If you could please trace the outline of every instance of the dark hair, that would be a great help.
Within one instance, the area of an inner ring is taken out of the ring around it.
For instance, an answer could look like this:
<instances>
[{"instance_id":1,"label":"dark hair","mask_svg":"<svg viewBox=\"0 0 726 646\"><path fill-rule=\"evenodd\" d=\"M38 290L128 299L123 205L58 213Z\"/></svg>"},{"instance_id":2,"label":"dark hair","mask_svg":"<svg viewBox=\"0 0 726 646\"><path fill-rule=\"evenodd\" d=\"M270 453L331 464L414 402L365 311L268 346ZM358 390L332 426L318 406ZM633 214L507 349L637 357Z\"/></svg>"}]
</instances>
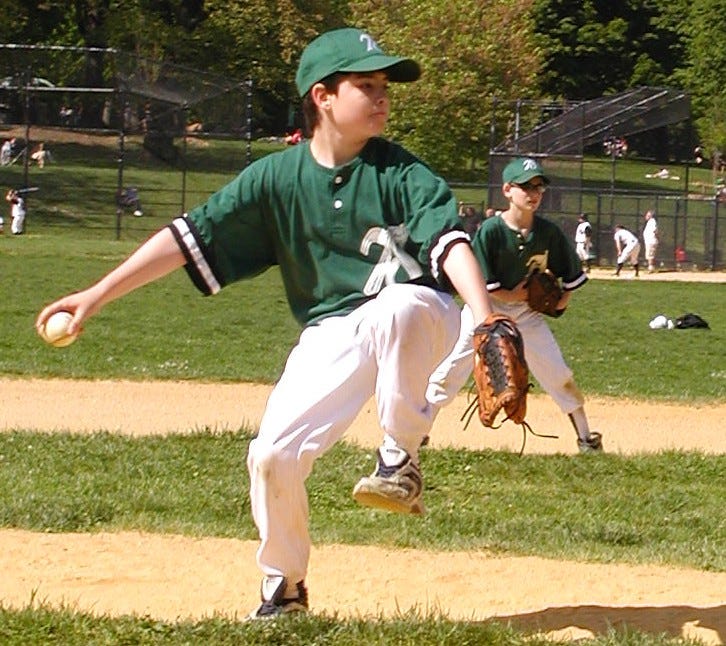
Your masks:
<instances>
[{"instance_id":1,"label":"dark hair","mask_svg":"<svg viewBox=\"0 0 726 646\"><path fill-rule=\"evenodd\" d=\"M312 98L310 90L304 96L302 100L303 130L303 136L309 139L312 135L315 127L318 123L319 117L317 108ZM345 74L340 72L336 72L321 80L319 82L323 84L328 92L333 93L337 91L338 86Z\"/></svg>"}]
</instances>

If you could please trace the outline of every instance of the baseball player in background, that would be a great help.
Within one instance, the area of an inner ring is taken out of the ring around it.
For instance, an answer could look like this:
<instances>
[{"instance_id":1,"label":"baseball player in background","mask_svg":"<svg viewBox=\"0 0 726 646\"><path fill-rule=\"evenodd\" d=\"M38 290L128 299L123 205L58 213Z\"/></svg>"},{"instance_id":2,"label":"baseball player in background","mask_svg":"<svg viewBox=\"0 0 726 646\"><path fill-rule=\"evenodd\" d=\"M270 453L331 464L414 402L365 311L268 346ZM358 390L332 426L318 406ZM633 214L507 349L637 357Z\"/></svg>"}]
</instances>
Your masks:
<instances>
[{"instance_id":1,"label":"baseball player in background","mask_svg":"<svg viewBox=\"0 0 726 646\"><path fill-rule=\"evenodd\" d=\"M458 218L456 200L445 182L405 149L381 137L389 115L388 83L416 81L421 68L411 59L386 55L368 33L348 27L326 33L311 42L303 52L296 76L308 140L255 161L205 202L158 231L128 259L88 289L64 297L40 311L36 323L40 328L52 313L66 309L74 314L68 333L79 331L86 320L109 302L182 266L206 296L278 264L292 312L304 328L267 403L258 434L250 443L247 460L252 512L261 539L256 558L262 573L262 602L251 617L268 617L308 609L306 578L311 545L305 482L316 460L340 439L366 402L375 394L384 440L374 473L357 484L353 497L363 504L408 513L422 512L422 478L418 463L419 447L431 428L435 412L424 396L430 374L452 348L459 333L459 309L451 292L452 286L472 309L472 322L481 323L491 311L483 276Z\"/></svg>"},{"instance_id":2,"label":"baseball player in background","mask_svg":"<svg viewBox=\"0 0 726 646\"><path fill-rule=\"evenodd\" d=\"M584 285L588 279L570 241L556 224L535 214L549 181L539 163L532 158L516 158L504 168L502 191L510 206L500 216L486 219L472 240L472 248L483 269L494 310L507 315L515 321L524 341L525 358L532 374L568 417L577 435L577 445L580 453L599 453L603 451L601 434L590 430L582 393L576 385L571 370L566 363L556 340L543 315L530 307L527 301L526 277L534 266L542 271L548 269L561 280L564 293L557 307L559 314L564 313L573 292ZM428 401L439 408L451 402L467 381L473 366L472 330L474 318L470 309L465 305L461 314L461 334L452 352L431 375L427 392Z\"/></svg>"},{"instance_id":3,"label":"baseball player in background","mask_svg":"<svg viewBox=\"0 0 726 646\"><path fill-rule=\"evenodd\" d=\"M25 200L19 193L17 190L11 190L6 195L6 199L11 205L11 233L18 236L24 232L24 224L26 216Z\"/></svg>"},{"instance_id":4,"label":"baseball player in background","mask_svg":"<svg viewBox=\"0 0 726 646\"><path fill-rule=\"evenodd\" d=\"M586 272L590 273L590 255L592 244L592 228L589 222L587 214L582 213L578 218L578 223L575 234L576 252Z\"/></svg>"},{"instance_id":5,"label":"baseball player in background","mask_svg":"<svg viewBox=\"0 0 726 646\"><path fill-rule=\"evenodd\" d=\"M614 228L614 233L613 237L616 249L617 259L617 265L615 275L619 277L622 268L625 262L630 262L634 269L635 277L639 277L639 263L640 243L637 237L622 225L616 224Z\"/></svg>"},{"instance_id":6,"label":"baseball player in background","mask_svg":"<svg viewBox=\"0 0 726 646\"><path fill-rule=\"evenodd\" d=\"M655 272L656 268L655 262L659 240L659 235L657 221L652 210L647 210L644 215L645 225L643 231L643 239L645 247L645 256L647 261L649 274Z\"/></svg>"}]
</instances>

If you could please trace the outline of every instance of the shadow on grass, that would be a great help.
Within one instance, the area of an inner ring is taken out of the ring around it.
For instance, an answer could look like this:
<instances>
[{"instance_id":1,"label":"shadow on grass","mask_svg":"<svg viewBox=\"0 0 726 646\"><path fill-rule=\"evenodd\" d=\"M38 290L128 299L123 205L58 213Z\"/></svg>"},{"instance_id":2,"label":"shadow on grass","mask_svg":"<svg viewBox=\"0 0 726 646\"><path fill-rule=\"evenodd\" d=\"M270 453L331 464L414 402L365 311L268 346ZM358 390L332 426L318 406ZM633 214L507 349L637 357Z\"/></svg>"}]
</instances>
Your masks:
<instances>
[{"instance_id":1,"label":"shadow on grass","mask_svg":"<svg viewBox=\"0 0 726 646\"><path fill-rule=\"evenodd\" d=\"M652 634L665 634L676 638L696 636L692 628L714 632L722 645L726 640L726 604L710 607L696 607L684 605L646 606L641 607L633 606L616 607L612 606L581 605L547 608L536 612L494 617L496 621L507 623L516 629L528 632L537 631L548 632L576 628L589 631L596 636L608 634L611 629L622 630L636 630L640 632Z\"/></svg>"}]
</instances>

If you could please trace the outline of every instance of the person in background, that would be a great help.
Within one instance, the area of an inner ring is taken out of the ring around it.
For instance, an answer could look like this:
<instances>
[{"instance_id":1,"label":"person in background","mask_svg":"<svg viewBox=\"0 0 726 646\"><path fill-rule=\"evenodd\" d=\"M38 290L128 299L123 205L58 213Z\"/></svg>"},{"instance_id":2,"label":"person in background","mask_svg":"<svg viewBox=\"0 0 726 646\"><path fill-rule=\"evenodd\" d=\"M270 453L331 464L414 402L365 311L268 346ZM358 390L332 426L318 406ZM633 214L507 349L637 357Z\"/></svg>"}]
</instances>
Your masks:
<instances>
[{"instance_id":1,"label":"person in background","mask_svg":"<svg viewBox=\"0 0 726 646\"><path fill-rule=\"evenodd\" d=\"M46 149L45 144L41 142L36 149L31 155L31 159L36 162L39 168L44 168L45 164L51 162L51 155L50 150Z\"/></svg>"},{"instance_id":2,"label":"person in background","mask_svg":"<svg viewBox=\"0 0 726 646\"><path fill-rule=\"evenodd\" d=\"M8 138L3 144L0 150L0 165L4 166L9 165L12 160L12 156L13 140Z\"/></svg>"},{"instance_id":3,"label":"person in background","mask_svg":"<svg viewBox=\"0 0 726 646\"><path fill-rule=\"evenodd\" d=\"M592 244L592 229L587 215L583 213L578 216L578 223L575 234L576 252L586 272L590 273L590 256Z\"/></svg>"},{"instance_id":4,"label":"person in background","mask_svg":"<svg viewBox=\"0 0 726 646\"><path fill-rule=\"evenodd\" d=\"M645 255L648 267L648 273L654 273L656 270L656 257L659 241L659 235L657 222L652 210L647 210L644 215L645 225L643 231L643 239L645 247Z\"/></svg>"},{"instance_id":5,"label":"person in background","mask_svg":"<svg viewBox=\"0 0 726 646\"><path fill-rule=\"evenodd\" d=\"M625 262L630 262L634 269L635 277L639 277L639 262L640 244L637 237L630 231L621 225L617 223L614 228L614 232L613 237L616 249L617 257L617 265L615 275L619 276Z\"/></svg>"},{"instance_id":6,"label":"person in background","mask_svg":"<svg viewBox=\"0 0 726 646\"><path fill-rule=\"evenodd\" d=\"M486 219L473 238L472 247L485 275L488 291L495 311L506 315L515 321L523 339L525 358L534 377L568 417L577 437L577 450L583 454L603 453L602 435L598 432L591 431L585 409L584 397L574 381L574 377L544 316L530 307L527 300L526 278L532 269L549 270L562 282L564 293L557 305L559 315L564 314L573 292L583 286L588 280L571 242L556 224L536 214L549 181L539 163L531 158L515 158L504 169L502 191L510 206L498 217ZM450 403L465 384L473 368L472 313L465 305L461 313L461 332L453 350L431 375L426 398L437 409Z\"/></svg>"},{"instance_id":7,"label":"person in background","mask_svg":"<svg viewBox=\"0 0 726 646\"><path fill-rule=\"evenodd\" d=\"M24 231L24 225L26 214L25 202L17 190L11 189L6 193L6 199L11 205L11 233L14 235L21 235Z\"/></svg>"}]
</instances>

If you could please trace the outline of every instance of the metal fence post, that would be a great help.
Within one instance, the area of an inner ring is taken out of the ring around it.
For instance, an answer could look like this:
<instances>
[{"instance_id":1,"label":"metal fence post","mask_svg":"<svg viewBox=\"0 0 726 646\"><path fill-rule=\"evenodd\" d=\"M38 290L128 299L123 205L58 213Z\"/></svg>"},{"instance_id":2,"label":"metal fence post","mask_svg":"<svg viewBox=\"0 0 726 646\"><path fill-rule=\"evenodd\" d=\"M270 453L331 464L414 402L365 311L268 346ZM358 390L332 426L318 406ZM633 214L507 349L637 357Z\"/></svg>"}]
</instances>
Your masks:
<instances>
[{"instance_id":1,"label":"metal fence post","mask_svg":"<svg viewBox=\"0 0 726 646\"><path fill-rule=\"evenodd\" d=\"M719 214L719 198L714 199L713 218L713 242L711 258L711 270L715 271L718 259L718 236Z\"/></svg>"}]
</instances>

